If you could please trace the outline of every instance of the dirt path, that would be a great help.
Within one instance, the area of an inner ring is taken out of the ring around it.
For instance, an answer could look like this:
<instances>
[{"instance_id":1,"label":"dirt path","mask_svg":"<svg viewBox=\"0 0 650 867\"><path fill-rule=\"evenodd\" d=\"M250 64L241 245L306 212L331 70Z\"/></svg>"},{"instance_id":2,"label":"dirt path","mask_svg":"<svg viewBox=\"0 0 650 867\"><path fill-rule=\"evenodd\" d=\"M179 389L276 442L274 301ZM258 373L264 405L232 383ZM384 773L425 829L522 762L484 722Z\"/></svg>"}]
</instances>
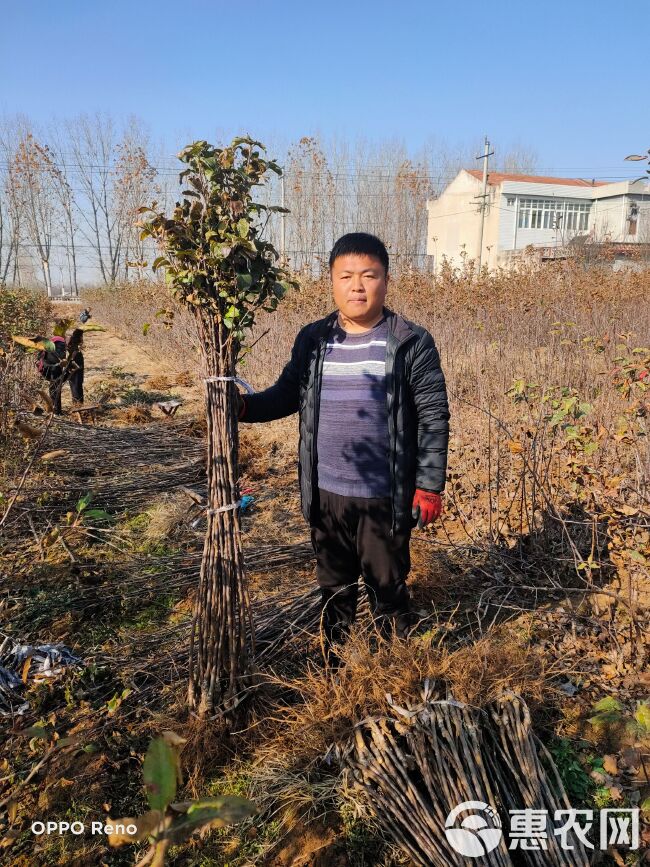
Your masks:
<instances>
[{"instance_id":1,"label":"dirt path","mask_svg":"<svg viewBox=\"0 0 650 867\"><path fill-rule=\"evenodd\" d=\"M104 332L89 332L84 339L85 377L86 384L90 388L107 377L111 375L111 371L121 370L126 374L133 374L138 380L140 384L146 382L149 378L159 376L165 373L169 376L170 370L165 371L155 362L139 347L119 337L109 331Z\"/></svg>"},{"instance_id":2,"label":"dirt path","mask_svg":"<svg viewBox=\"0 0 650 867\"><path fill-rule=\"evenodd\" d=\"M96 403L102 394L108 394L110 398L108 402L117 408L102 414L102 423L120 420L120 404L124 402L123 394L130 391L138 397L138 404L148 404L152 420L164 419L161 410L155 406L155 402L178 399L182 404L177 413L177 417L197 414L201 406L201 399L198 377L180 378L183 384L179 384L177 372L150 357L145 350L109 329L105 331L90 331L84 337L85 376L84 381L85 401L87 405ZM65 385L62 396L64 412L72 404L69 388ZM76 315L77 309L70 311L70 305L66 304L65 315Z\"/></svg>"}]
</instances>

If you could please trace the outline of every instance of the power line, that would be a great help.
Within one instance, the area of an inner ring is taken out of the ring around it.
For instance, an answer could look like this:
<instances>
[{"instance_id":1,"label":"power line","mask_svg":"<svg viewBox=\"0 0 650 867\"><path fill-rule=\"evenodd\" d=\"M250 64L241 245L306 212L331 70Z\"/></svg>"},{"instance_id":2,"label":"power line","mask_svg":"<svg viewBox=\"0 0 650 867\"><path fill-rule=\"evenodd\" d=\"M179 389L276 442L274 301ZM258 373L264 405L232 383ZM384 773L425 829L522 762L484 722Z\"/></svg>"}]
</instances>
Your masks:
<instances>
[{"instance_id":1,"label":"power line","mask_svg":"<svg viewBox=\"0 0 650 867\"><path fill-rule=\"evenodd\" d=\"M454 171L447 169L431 167L431 171L426 173L414 173L408 170L403 173L390 166L376 166L364 171L312 171L300 168L288 168L282 173L286 179L303 177L331 180L357 180L361 178L391 180L399 179L437 181L454 179L463 166ZM603 171L615 171L620 166L596 167L591 166L571 167L536 167L532 172L520 171L497 171L497 173L528 175L532 177L543 171L549 172L572 171L588 176L597 176L598 180L617 179L633 179L639 174L630 169L628 174L616 174L602 175ZM52 159L49 164L55 168L73 173L96 174L106 174L114 172L119 168L119 160L110 164L89 163L85 164L60 162ZM151 169L164 176L177 177L185 164L180 164L177 170L172 167L147 164L147 168ZM0 161L0 168L7 170L12 166L6 161ZM34 167L35 171L48 171L48 165ZM385 168L388 174L380 174Z\"/></svg>"}]
</instances>

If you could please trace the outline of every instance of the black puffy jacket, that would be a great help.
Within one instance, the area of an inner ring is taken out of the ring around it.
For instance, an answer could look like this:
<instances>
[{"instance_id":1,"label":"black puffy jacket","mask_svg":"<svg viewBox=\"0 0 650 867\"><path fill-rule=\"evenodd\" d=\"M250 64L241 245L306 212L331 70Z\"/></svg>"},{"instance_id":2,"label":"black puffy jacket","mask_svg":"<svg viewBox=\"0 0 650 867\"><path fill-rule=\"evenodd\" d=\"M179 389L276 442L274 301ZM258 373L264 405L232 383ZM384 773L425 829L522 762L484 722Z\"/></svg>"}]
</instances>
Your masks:
<instances>
[{"instance_id":1,"label":"black puffy jacket","mask_svg":"<svg viewBox=\"0 0 650 867\"><path fill-rule=\"evenodd\" d=\"M386 388L387 394L393 519L391 532L413 526L411 511L415 488L441 493L445 484L449 429L449 412L445 381L438 352L431 336L425 329L384 308L389 330L386 352ZM302 328L295 340L290 359L276 383L262 392L245 396L245 406L241 418L242 422L266 422L300 412L299 475L303 516L311 525L318 513L317 461L316 446L323 364L327 340L339 314L335 312Z\"/></svg>"}]
</instances>

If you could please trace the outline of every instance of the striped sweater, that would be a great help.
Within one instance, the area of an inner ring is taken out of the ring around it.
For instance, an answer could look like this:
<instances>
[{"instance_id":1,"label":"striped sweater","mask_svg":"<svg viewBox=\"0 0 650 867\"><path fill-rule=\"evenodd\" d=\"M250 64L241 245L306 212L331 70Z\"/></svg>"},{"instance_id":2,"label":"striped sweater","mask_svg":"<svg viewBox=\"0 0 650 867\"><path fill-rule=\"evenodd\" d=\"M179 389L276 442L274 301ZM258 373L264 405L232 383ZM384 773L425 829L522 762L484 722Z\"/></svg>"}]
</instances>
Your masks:
<instances>
[{"instance_id":1,"label":"striped sweater","mask_svg":"<svg viewBox=\"0 0 650 867\"><path fill-rule=\"evenodd\" d=\"M389 444L385 374L385 362L388 327L385 317L370 330L362 333L347 333L337 323L327 345L324 359L317 441L318 487L345 496L369 498L390 496Z\"/></svg>"}]
</instances>

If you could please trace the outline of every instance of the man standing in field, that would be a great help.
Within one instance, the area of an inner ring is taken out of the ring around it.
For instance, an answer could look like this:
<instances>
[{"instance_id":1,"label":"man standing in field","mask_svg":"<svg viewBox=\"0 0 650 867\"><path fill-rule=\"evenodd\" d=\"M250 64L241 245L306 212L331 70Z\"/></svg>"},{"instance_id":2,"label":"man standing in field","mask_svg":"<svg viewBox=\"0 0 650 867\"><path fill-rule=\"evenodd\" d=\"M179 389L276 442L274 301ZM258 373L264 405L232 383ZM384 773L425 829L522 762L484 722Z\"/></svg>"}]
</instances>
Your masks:
<instances>
[{"instance_id":1,"label":"man standing in field","mask_svg":"<svg viewBox=\"0 0 650 867\"><path fill-rule=\"evenodd\" d=\"M266 422L300 412L299 475L303 515L310 525L317 565L316 574L322 597L324 627L328 657L336 663L331 644L343 641L356 614L359 574L363 575L375 622L383 635L389 635L394 624L395 633L403 638L409 629L409 596L406 581L410 567L409 544L413 526L425 527L440 516L445 482L449 428L449 412L445 382L437 349L428 331L384 307L389 279L387 249L379 239L366 233L351 233L339 238L330 255L330 272L337 311L302 328L295 341L290 358L276 383L261 393L241 397L239 416L242 422Z\"/></svg>"}]
</instances>

